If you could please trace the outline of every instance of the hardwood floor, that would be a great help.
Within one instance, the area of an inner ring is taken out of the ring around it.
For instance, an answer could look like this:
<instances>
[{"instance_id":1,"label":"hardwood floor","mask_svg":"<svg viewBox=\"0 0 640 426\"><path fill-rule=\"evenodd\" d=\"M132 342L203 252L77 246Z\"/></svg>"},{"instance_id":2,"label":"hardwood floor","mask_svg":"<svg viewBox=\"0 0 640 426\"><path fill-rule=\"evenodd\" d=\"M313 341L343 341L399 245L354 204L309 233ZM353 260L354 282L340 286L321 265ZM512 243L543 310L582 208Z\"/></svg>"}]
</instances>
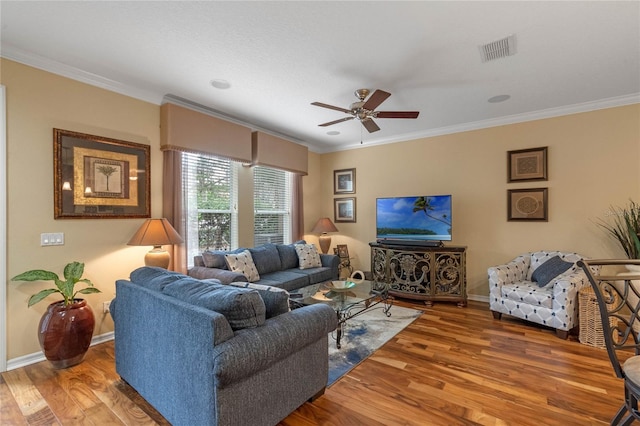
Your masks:
<instances>
[{"instance_id":1,"label":"hardwood floor","mask_svg":"<svg viewBox=\"0 0 640 426\"><path fill-rule=\"evenodd\" d=\"M455 304L437 303L430 309L421 304L402 301L397 304L423 309L425 313L372 356L334 384L316 402L305 404L282 421L280 425L537 425L607 425L623 400L623 384L614 376L605 350L580 344L574 335L567 341L559 340L552 331L505 316L500 320L494 320L486 304L471 301L467 308L458 308ZM151 425L168 423L130 387L121 381L115 371L113 341L92 347L83 363L65 370L53 370L47 361L0 374L0 425Z\"/></svg>"}]
</instances>

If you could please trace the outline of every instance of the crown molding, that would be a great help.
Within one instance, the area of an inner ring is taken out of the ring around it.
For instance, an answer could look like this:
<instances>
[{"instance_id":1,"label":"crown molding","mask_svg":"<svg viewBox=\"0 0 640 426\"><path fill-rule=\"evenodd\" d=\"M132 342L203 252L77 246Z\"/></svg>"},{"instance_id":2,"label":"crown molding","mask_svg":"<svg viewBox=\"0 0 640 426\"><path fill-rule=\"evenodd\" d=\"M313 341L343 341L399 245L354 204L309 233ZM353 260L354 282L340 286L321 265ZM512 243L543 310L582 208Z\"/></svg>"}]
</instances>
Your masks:
<instances>
[{"instance_id":1,"label":"crown molding","mask_svg":"<svg viewBox=\"0 0 640 426\"><path fill-rule=\"evenodd\" d=\"M321 152L326 153L355 149L432 137L502 126L575 114L635 104L640 104L640 93L626 95L559 107L519 114L511 115L493 119L484 120L457 125L438 128L420 132L408 133L395 136L391 138L370 141L363 144L358 143Z\"/></svg>"},{"instance_id":2,"label":"crown molding","mask_svg":"<svg viewBox=\"0 0 640 426\"><path fill-rule=\"evenodd\" d=\"M94 86L121 94L130 97L158 105L162 103L162 96L152 92L144 90L115 81L50 59L9 46L4 45L0 54L1 57L33 67Z\"/></svg>"}]
</instances>

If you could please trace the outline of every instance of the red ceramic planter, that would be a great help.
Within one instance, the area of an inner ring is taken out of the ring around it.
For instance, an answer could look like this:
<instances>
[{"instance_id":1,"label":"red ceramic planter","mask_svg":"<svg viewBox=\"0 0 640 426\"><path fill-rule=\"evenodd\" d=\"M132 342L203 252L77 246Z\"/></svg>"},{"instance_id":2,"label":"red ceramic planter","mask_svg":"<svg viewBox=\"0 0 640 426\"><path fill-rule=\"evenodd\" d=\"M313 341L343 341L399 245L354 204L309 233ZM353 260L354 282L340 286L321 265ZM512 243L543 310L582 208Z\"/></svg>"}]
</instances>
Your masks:
<instances>
[{"instance_id":1,"label":"red ceramic planter","mask_svg":"<svg viewBox=\"0 0 640 426\"><path fill-rule=\"evenodd\" d=\"M75 299L73 304L65 307L63 301L55 302L49 305L39 324L38 333L39 342L46 358L58 369L66 368L81 363L90 345L93 333L95 321L94 315L89 305L82 299Z\"/></svg>"}]
</instances>

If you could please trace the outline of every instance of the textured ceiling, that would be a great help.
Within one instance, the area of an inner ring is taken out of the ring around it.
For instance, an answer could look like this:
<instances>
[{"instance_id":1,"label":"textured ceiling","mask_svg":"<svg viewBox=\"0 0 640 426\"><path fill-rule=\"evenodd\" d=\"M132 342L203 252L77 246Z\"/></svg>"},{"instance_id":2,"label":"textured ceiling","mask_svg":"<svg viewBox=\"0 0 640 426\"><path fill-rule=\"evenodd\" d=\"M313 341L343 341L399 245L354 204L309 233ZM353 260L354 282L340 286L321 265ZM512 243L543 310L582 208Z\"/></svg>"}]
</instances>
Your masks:
<instances>
[{"instance_id":1,"label":"textured ceiling","mask_svg":"<svg viewBox=\"0 0 640 426\"><path fill-rule=\"evenodd\" d=\"M168 95L188 100L231 118L308 145L315 152L328 152L360 146L403 140L625 104L640 102L640 1L533 2L199 2L0 2L1 56L158 104ZM368 134L356 119L324 128L317 125L344 117L344 113L310 105L314 100L346 108L356 100L353 91L360 88L381 89L393 94L377 110L419 110L419 119L376 119L381 131ZM517 54L483 64L478 46L514 34ZM216 78L230 82L228 90L215 89L209 83ZM488 103L490 97L507 94L511 99L500 103Z\"/></svg>"}]
</instances>

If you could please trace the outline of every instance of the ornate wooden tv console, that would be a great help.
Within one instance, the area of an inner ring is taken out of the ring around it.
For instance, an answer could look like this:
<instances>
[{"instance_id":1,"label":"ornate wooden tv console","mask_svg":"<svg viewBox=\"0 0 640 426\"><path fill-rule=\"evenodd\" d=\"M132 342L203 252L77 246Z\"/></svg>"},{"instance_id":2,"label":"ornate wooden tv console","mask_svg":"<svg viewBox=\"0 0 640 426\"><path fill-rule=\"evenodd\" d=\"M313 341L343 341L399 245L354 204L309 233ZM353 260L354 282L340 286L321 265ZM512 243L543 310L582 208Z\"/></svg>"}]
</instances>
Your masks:
<instances>
[{"instance_id":1,"label":"ornate wooden tv console","mask_svg":"<svg viewBox=\"0 0 640 426\"><path fill-rule=\"evenodd\" d=\"M373 242L369 244L371 248L371 264L373 281L387 283L389 287L389 294L399 297L422 300L430 307L434 301L453 301L458 302L458 306L465 307L467 302L466 285L466 247L460 246L443 246L437 247L394 244L388 244L381 242Z\"/></svg>"}]
</instances>

